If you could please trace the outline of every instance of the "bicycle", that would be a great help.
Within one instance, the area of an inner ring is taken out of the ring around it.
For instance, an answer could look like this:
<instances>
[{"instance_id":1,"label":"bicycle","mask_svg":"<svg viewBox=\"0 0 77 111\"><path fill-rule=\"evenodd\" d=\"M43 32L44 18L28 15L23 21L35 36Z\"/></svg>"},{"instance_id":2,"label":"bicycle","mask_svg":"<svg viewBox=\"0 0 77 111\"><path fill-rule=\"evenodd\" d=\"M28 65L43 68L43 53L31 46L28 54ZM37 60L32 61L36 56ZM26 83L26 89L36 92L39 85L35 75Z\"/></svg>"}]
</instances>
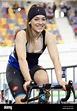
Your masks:
<instances>
[{"instance_id":1,"label":"bicycle","mask_svg":"<svg viewBox=\"0 0 77 111\"><path fill-rule=\"evenodd\" d=\"M26 95L25 98L21 99L21 102L27 102L27 104L52 104L52 103L47 101L46 99L45 92L47 90L58 89L62 89L63 87L59 85L53 85L49 83L50 84L37 85L33 82L35 81L31 81L30 85L27 87L27 91L28 90ZM75 97L75 92L74 88L73 83L70 79L68 83L66 86L66 97L61 99L60 102L60 104L62 104L67 101L70 97L71 93L72 90L73 94L74 99L77 99L76 95ZM33 89L39 89L39 93L38 96L32 97L31 99L31 93ZM38 102L30 103L36 100L38 100Z\"/></svg>"}]
</instances>

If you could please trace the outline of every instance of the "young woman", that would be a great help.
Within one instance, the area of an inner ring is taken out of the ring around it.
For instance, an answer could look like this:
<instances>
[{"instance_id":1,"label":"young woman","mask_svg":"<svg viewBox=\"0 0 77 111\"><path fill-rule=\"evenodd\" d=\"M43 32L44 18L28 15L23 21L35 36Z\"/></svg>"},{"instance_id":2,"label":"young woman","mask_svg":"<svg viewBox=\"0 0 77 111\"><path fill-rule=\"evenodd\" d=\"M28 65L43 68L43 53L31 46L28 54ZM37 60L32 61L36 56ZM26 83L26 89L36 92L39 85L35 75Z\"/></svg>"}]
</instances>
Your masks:
<instances>
[{"instance_id":1,"label":"young woman","mask_svg":"<svg viewBox=\"0 0 77 111\"><path fill-rule=\"evenodd\" d=\"M64 90L66 90L65 88L66 82L62 80L62 71L60 62L59 57L58 51L54 40L53 35L45 30L46 24L46 15L45 11L43 7L39 5L33 5L30 9L28 13L27 26L27 28L25 29L20 30L16 35L15 42L14 50L9 56L9 58L6 71L6 77L9 87L14 98L16 104L24 104L21 102L21 98L24 98L26 94L27 89L27 85L31 84L30 83L30 81L34 80L36 84L37 83L39 85L46 83L49 83L49 80L48 75L44 68L38 65L38 60L41 54L42 54L46 47L47 47L49 54L54 65L56 75L58 83L62 86Z\"/></svg>"}]
</instances>

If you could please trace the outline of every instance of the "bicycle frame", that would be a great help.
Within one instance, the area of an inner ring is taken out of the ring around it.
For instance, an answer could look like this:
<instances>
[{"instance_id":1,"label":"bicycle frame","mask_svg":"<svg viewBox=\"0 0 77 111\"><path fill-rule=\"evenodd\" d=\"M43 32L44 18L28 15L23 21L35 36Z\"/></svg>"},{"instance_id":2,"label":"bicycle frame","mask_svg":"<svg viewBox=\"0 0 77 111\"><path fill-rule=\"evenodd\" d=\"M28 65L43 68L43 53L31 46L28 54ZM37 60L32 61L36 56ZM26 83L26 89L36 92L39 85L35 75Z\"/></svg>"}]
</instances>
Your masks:
<instances>
[{"instance_id":1,"label":"bicycle frame","mask_svg":"<svg viewBox=\"0 0 77 111\"><path fill-rule=\"evenodd\" d=\"M50 103L46 100L46 99L44 95L44 91L47 90L58 89L62 89L63 87L59 85L43 84L44 85L35 85L33 81L32 81L28 87L27 89L28 89L26 96L24 99L21 99L21 102L26 102L26 100L28 105L29 103L34 101L37 100L38 100L37 104L52 104ZM73 93L74 99L77 99L77 97L75 95L74 86L73 88L73 83L70 79L68 83L66 86L66 90L67 94L66 92L66 97L61 99L60 102L61 105L62 103L67 101L70 97L71 92L70 94L71 90ZM38 96L36 96L32 98L30 98L31 96L32 89L39 89L39 92Z\"/></svg>"}]
</instances>

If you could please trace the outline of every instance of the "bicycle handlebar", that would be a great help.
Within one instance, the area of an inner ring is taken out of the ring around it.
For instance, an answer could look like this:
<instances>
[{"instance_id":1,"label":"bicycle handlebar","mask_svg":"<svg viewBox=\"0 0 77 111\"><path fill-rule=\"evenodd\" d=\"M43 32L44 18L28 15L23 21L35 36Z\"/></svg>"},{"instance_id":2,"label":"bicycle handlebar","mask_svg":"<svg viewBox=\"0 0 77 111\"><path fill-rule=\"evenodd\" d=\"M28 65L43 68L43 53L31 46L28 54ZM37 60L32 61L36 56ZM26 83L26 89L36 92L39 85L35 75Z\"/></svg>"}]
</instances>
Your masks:
<instances>
[{"instance_id":1,"label":"bicycle handlebar","mask_svg":"<svg viewBox=\"0 0 77 111\"><path fill-rule=\"evenodd\" d=\"M73 83L70 79L67 86L66 84L66 90L67 92L66 97L61 99L61 102L63 102L67 101L70 97L71 91L73 92L74 99L77 99L77 97L75 95L75 91L73 85Z\"/></svg>"},{"instance_id":2,"label":"bicycle handlebar","mask_svg":"<svg viewBox=\"0 0 77 111\"><path fill-rule=\"evenodd\" d=\"M42 90L40 89L44 90L48 89L48 90L52 89L50 90L55 89L60 89L64 88L60 85L53 85L49 84L37 85L34 84L34 81L31 81L30 85L28 85L27 89L27 93L25 97L26 98L21 99L21 102L25 102L28 101L29 97L30 99L32 89L39 89ZM66 97L61 99L61 102L64 102L68 100L69 99L71 90L72 90L74 97L76 100L75 93L73 86L73 83L70 79L68 83L66 86L66 93L67 91Z\"/></svg>"}]
</instances>

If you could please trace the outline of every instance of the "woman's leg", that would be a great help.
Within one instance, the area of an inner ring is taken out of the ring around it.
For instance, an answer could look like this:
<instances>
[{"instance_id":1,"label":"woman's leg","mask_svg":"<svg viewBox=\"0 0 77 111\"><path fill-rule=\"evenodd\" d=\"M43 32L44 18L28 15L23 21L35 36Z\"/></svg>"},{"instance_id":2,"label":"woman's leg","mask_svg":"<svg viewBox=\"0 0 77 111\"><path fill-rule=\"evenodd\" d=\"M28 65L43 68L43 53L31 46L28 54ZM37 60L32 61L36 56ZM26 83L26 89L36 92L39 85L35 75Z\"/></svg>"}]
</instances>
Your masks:
<instances>
[{"instance_id":1,"label":"woman's leg","mask_svg":"<svg viewBox=\"0 0 77 111\"><path fill-rule=\"evenodd\" d=\"M26 92L23 87L24 82L25 82L23 77L21 73L19 72L21 71L19 71L15 68L11 66L7 66L6 73L6 79L10 90L13 97L15 101L15 104L25 104L21 102L21 98L25 97L26 96Z\"/></svg>"},{"instance_id":2,"label":"woman's leg","mask_svg":"<svg viewBox=\"0 0 77 111\"><path fill-rule=\"evenodd\" d=\"M35 65L30 71L31 76L33 80L34 80L36 84L40 85L44 84L49 83L49 78L47 73L45 69L42 67L38 65ZM50 90L45 90L44 93L46 95L46 99L48 102L50 95Z\"/></svg>"},{"instance_id":3,"label":"woman's leg","mask_svg":"<svg viewBox=\"0 0 77 111\"><path fill-rule=\"evenodd\" d=\"M26 95L22 95L15 98L15 104L27 104L27 102L21 102L21 99L25 98Z\"/></svg>"},{"instance_id":4,"label":"woman's leg","mask_svg":"<svg viewBox=\"0 0 77 111\"><path fill-rule=\"evenodd\" d=\"M34 81L39 85L49 83L49 79L48 75L46 71L39 69L41 70L36 71L34 77Z\"/></svg>"},{"instance_id":5,"label":"woman's leg","mask_svg":"<svg viewBox=\"0 0 77 111\"><path fill-rule=\"evenodd\" d=\"M30 69L30 73L32 80L33 80L39 85L46 83L49 83L49 78L47 73L45 69L42 67L38 65L34 65L36 66L32 66L34 67Z\"/></svg>"},{"instance_id":6,"label":"woman's leg","mask_svg":"<svg viewBox=\"0 0 77 111\"><path fill-rule=\"evenodd\" d=\"M46 71L42 70L39 70L35 73L34 78L35 82L39 85L49 83L48 73L47 75ZM46 100L49 101L50 94L50 90L44 90L44 93L46 97Z\"/></svg>"},{"instance_id":7,"label":"woman's leg","mask_svg":"<svg viewBox=\"0 0 77 111\"><path fill-rule=\"evenodd\" d=\"M26 102L21 102L21 98L22 99L26 96L26 92L23 87L23 83L22 79L18 78L16 78L14 79L8 83L9 87L10 90L12 95L15 100L15 104L26 104Z\"/></svg>"}]
</instances>

